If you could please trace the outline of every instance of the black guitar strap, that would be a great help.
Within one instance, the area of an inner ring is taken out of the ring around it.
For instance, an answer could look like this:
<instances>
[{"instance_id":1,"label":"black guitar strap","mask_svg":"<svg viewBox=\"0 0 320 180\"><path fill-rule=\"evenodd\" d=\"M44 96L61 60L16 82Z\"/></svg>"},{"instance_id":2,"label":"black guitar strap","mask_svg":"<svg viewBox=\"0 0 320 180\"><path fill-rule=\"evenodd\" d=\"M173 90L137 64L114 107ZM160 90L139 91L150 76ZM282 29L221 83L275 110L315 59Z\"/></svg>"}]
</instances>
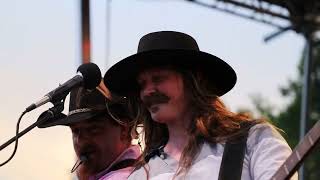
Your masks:
<instances>
[{"instance_id":1,"label":"black guitar strap","mask_svg":"<svg viewBox=\"0 0 320 180\"><path fill-rule=\"evenodd\" d=\"M245 123L241 125L241 128L245 128L246 130L239 138L227 141L225 146L223 155L220 169L219 174L219 180L241 180L241 176L246 147L247 138L248 136L248 132L250 128L253 124L251 123Z\"/></svg>"}]
</instances>

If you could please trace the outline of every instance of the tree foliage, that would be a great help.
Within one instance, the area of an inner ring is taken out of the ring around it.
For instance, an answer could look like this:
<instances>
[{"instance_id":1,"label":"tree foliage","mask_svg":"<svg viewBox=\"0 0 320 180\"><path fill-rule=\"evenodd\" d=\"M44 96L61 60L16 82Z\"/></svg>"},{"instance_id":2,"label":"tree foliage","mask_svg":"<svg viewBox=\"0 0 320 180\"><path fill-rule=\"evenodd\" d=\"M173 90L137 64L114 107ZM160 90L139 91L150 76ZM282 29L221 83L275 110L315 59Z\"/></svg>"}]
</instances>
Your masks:
<instances>
[{"instance_id":1,"label":"tree foliage","mask_svg":"<svg viewBox=\"0 0 320 180\"><path fill-rule=\"evenodd\" d=\"M287 106L283 109L275 113L271 105L267 103L261 97L257 96L253 98L253 102L255 105L257 111L263 116L271 120L274 124L285 132L284 136L292 148L298 145L299 141L300 122L301 112L301 100L303 80L303 64L305 60L304 56L302 56L300 63L298 67L298 78L294 80L289 80L287 84L281 87L280 91L283 97L290 100ZM311 73L309 95L309 116L307 120L306 128L306 132L308 132L316 122L320 120L320 52L320 46L318 46L313 48L313 62L311 66ZM318 180L320 176L320 143L319 143L312 152L304 162L304 180Z\"/></svg>"}]
</instances>

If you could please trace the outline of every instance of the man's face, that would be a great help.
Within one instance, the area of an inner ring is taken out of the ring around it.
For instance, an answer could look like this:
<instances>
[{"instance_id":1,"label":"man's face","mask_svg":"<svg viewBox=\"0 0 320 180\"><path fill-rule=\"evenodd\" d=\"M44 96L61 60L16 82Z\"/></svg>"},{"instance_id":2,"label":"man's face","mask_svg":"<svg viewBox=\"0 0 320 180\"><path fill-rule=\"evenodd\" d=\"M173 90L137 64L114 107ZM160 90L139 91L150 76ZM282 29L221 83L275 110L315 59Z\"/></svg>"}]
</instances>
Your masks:
<instances>
[{"instance_id":1,"label":"man's face","mask_svg":"<svg viewBox=\"0 0 320 180\"><path fill-rule=\"evenodd\" d=\"M77 156L85 155L88 159L79 167L81 172L87 174L92 175L101 171L108 167L122 151L124 146L124 143L121 138L121 127L116 125L105 117L100 117L88 120L76 123L71 124L70 128L72 132L73 141L73 145Z\"/></svg>"},{"instance_id":2,"label":"man's face","mask_svg":"<svg viewBox=\"0 0 320 180\"><path fill-rule=\"evenodd\" d=\"M137 80L140 87L140 97L143 102L146 106L150 113L153 120L162 123L169 123L176 122L184 118L188 111L188 99L184 91L183 79L181 74L173 70L161 68L154 68L152 69L146 70L139 74Z\"/></svg>"}]
</instances>

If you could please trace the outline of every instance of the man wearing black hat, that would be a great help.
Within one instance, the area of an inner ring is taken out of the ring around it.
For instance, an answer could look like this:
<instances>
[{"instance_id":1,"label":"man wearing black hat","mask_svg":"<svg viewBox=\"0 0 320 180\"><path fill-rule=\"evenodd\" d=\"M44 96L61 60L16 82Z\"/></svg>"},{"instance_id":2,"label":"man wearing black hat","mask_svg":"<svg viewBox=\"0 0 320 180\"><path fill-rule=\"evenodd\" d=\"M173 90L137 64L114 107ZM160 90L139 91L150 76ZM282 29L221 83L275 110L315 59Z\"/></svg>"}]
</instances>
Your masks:
<instances>
[{"instance_id":1,"label":"man wearing black hat","mask_svg":"<svg viewBox=\"0 0 320 180\"><path fill-rule=\"evenodd\" d=\"M291 149L279 133L265 120L253 120L247 116L229 111L219 98L233 88L237 79L236 73L231 66L216 56L200 51L196 42L192 37L184 33L169 31L162 31L148 34L142 37L139 42L138 53L121 60L109 69L104 76L104 82L112 92L122 96L135 97L140 98L141 106L139 107L142 113L138 119L142 120L145 136L145 148L142 156L136 165L135 171L130 175L129 179L179 179L190 179L205 180L210 179L255 180L270 179L275 172L291 153Z\"/></svg>"},{"instance_id":2,"label":"man wearing black hat","mask_svg":"<svg viewBox=\"0 0 320 180\"><path fill-rule=\"evenodd\" d=\"M127 179L127 178L133 169L133 165L140 154L139 146L131 144L132 137L131 136L132 132L136 132L133 128L132 119L127 104L122 102L116 103L112 102L103 95L98 89L91 90L87 90L84 88L80 87L71 91L70 98L69 113L67 117L50 124L41 126L65 125L69 126L72 132L73 146L78 159L72 170L73 171L77 170L77 175L80 180L96 179L103 180L116 180Z\"/></svg>"}]
</instances>

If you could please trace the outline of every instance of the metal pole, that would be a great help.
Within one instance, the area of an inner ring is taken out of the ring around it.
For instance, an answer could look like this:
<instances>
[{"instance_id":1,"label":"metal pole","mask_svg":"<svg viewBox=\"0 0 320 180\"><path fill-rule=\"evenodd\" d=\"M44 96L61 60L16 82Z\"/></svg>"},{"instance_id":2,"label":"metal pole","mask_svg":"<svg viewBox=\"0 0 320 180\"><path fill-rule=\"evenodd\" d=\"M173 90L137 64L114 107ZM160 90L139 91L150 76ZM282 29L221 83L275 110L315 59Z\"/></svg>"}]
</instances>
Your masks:
<instances>
[{"instance_id":1,"label":"metal pole","mask_svg":"<svg viewBox=\"0 0 320 180\"><path fill-rule=\"evenodd\" d=\"M111 36L110 37L111 29L111 0L107 0L106 9L107 13L106 11L106 65L108 69L110 65L111 67L110 60L110 46L111 38L110 40Z\"/></svg>"},{"instance_id":2,"label":"metal pole","mask_svg":"<svg viewBox=\"0 0 320 180\"><path fill-rule=\"evenodd\" d=\"M81 19L81 57L82 63L86 63L90 62L91 43L90 42L90 1L88 0L81 0L81 15L80 13Z\"/></svg>"},{"instance_id":3,"label":"metal pole","mask_svg":"<svg viewBox=\"0 0 320 180\"><path fill-rule=\"evenodd\" d=\"M313 56L313 37L311 32L310 34L306 35L305 34L306 44L306 48L304 61L303 68L303 77L301 97L301 104L300 125L300 141L304 138L306 130L306 123L309 118L309 101L310 95L309 97L310 85L310 80L311 68ZM303 180L304 178L304 167L302 164L299 170L299 180Z\"/></svg>"}]
</instances>

